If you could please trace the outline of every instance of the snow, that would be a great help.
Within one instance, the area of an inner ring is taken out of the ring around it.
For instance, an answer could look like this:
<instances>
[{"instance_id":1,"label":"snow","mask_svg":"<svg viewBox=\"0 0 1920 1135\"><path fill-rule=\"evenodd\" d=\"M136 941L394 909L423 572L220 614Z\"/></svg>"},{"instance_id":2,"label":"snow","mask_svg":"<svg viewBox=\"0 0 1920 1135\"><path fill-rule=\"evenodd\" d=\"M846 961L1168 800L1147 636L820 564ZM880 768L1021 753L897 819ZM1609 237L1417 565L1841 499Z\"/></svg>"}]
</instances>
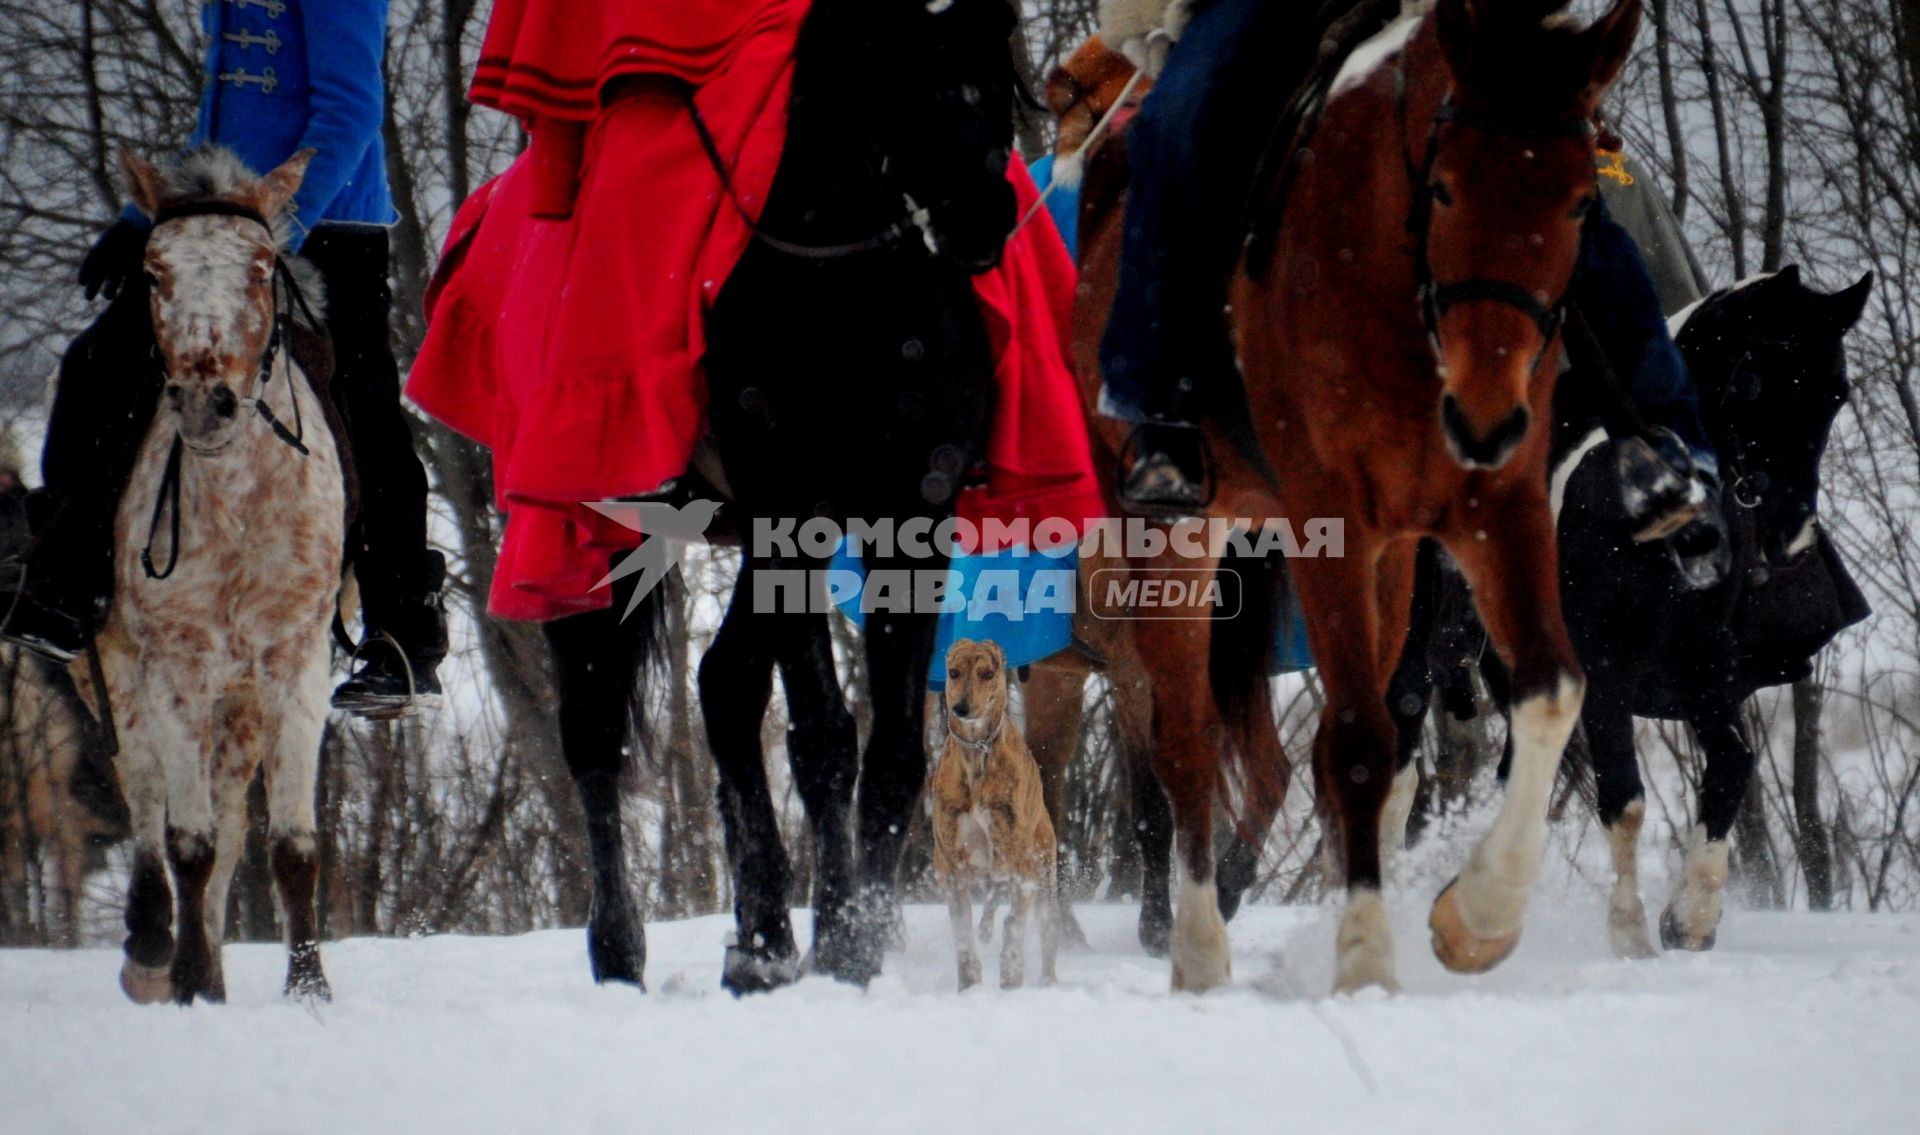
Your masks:
<instances>
[{"instance_id":1,"label":"snow","mask_svg":"<svg viewBox=\"0 0 1920 1135\"><path fill-rule=\"evenodd\" d=\"M989 986L957 995L944 909L909 908L907 949L866 994L819 978L770 996L735 1001L716 988L727 917L650 925L650 993L591 985L578 930L489 939L348 940L325 947L337 1001L312 1011L279 998L280 948L228 947L229 1005L188 1010L131 1006L116 988L117 951L0 951L0 1088L10 1132L403 1131L1041 1131L1045 1132L1290 1131L1908 1131L1920 1092L1920 915L1728 912L1716 952L1623 963L1605 956L1602 897L1590 886L1539 901L1517 954L1496 973L1472 979L1445 974L1426 950L1424 884L1388 891L1405 992L1330 999L1334 907L1253 907L1234 923L1235 984L1205 997L1168 994L1166 964L1143 956L1134 941L1132 905L1081 905L1093 950L1062 954L1058 988L1006 993Z\"/></svg>"}]
</instances>

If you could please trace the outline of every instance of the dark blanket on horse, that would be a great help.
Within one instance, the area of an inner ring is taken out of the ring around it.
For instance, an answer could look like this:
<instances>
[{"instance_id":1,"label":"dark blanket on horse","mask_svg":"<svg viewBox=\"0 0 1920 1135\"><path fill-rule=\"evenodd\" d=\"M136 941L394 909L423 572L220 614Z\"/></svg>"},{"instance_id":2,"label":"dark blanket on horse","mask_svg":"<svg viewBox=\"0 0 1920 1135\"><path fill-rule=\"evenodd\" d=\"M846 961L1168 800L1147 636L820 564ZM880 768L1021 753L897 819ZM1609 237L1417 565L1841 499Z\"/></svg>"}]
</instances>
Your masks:
<instances>
[{"instance_id":1,"label":"dark blanket on horse","mask_svg":"<svg viewBox=\"0 0 1920 1135\"><path fill-rule=\"evenodd\" d=\"M780 159L797 34L806 0L691 5L605 4L608 17L632 7L632 25L652 29L644 52L611 22L608 38L628 45L615 53L557 38L534 17L551 0L511 0L495 15L474 97L529 117L533 148L460 207L427 298L430 332L409 377L407 392L424 410L493 450L496 494L509 522L488 605L500 617L543 620L608 606L609 590L594 590L613 553L640 538L580 503L647 493L682 475L706 427L704 316L753 234L741 211L759 212ZM1056 231L1043 215L1011 238L999 269L975 278L1000 383L983 484L962 494L959 511L970 519L1065 516L1079 526L1102 509L1065 350L1074 270ZM685 102L689 88L729 170L736 209L701 144ZM1017 159L1009 171L1023 210L1038 196ZM588 123L563 93L593 89L600 104Z\"/></svg>"},{"instance_id":2,"label":"dark blanket on horse","mask_svg":"<svg viewBox=\"0 0 1920 1135\"><path fill-rule=\"evenodd\" d=\"M1798 681L1810 675L1814 656L1844 629L1865 619L1871 609L1824 530L1816 530L1815 546L1786 565L1758 570L1749 575L1730 624L1738 645L1736 685L1748 690Z\"/></svg>"}]
</instances>

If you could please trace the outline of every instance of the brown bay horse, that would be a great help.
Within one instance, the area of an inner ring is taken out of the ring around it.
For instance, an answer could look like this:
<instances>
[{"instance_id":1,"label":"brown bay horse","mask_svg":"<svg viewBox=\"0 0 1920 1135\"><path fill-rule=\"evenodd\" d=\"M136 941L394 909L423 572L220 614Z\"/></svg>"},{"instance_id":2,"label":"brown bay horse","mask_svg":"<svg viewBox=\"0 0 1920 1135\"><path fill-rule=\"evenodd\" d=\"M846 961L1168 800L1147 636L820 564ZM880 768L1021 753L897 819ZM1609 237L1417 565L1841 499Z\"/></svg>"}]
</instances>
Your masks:
<instances>
[{"instance_id":1,"label":"brown bay horse","mask_svg":"<svg viewBox=\"0 0 1920 1135\"><path fill-rule=\"evenodd\" d=\"M1396 24L1348 62L1309 135L1299 141L1283 223L1243 263L1232 288L1232 311L1252 428L1279 476L1277 485L1234 449L1216 411L1209 432L1218 461L1215 515L1269 524L1326 517L1343 521L1344 554L1292 564L1327 697L1314 751L1317 795L1348 877L1349 902L1338 932L1335 988L1397 984L1381 889L1379 826L1392 779L1396 729L1383 697L1405 636L1417 539L1435 536L1463 566L1498 651L1515 676L1514 761L1501 811L1459 878L1436 899L1430 922L1436 954L1453 970L1487 970L1514 949L1544 846L1547 799L1558 760L1579 713L1584 682L1559 612L1544 429L1556 363L1559 305L1573 271L1582 215L1594 196L1592 114L1623 63L1640 19L1637 0L1621 0L1588 29L1542 14L1540 3L1444 0L1434 10ZM1207 623L1135 621L1126 633L1153 693L1154 769L1173 807L1180 888L1170 944L1175 988L1206 989L1226 982L1230 964L1213 857L1214 804L1235 764L1252 800L1276 800L1288 770L1268 722L1221 711L1222 655ZM1088 273L1076 319L1076 359L1091 392L1094 350L1109 305L1119 225L1092 223L1102 205L1104 152L1088 169L1081 252ZM1103 420L1097 444L1117 451L1127 427ZM1194 660L1212 655L1212 682L1194 681Z\"/></svg>"}]
</instances>

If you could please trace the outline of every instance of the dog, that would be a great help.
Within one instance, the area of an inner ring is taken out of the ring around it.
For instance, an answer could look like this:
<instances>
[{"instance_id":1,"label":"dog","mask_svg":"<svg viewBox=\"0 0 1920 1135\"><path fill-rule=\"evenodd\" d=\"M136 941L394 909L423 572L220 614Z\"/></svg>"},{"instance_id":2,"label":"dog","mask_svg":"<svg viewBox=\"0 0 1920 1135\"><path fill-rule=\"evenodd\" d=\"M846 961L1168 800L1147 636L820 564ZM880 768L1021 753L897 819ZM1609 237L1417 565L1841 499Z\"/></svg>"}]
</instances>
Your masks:
<instances>
[{"instance_id":1,"label":"dog","mask_svg":"<svg viewBox=\"0 0 1920 1135\"><path fill-rule=\"evenodd\" d=\"M983 968L973 945L971 899L975 885L1010 884L1011 900L1000 958L1001 988L1020 988L1025 978L1025 931L1030 912L1039 908L1042 945L1041 985L1053 983L1060 931L1055 902L1056 834L1045 808L1039 771L1018 728L1009 723L1007 669L1003 652L995 643L962 639L948 650L946 692L948 736L929 786L936 877L947 891L958 960L959 989L964 990L980 982Z\"/></svg>"}]
</instances>

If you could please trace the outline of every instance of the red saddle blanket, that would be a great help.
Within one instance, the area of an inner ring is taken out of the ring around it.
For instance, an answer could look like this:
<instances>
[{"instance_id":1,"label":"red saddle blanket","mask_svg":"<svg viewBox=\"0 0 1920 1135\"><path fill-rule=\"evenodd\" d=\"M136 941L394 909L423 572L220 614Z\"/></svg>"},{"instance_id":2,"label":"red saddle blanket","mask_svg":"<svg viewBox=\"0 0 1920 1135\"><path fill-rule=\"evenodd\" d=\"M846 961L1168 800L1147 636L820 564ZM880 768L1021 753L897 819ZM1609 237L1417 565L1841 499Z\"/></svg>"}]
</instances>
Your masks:
<instances>
[{"instance_id":1,"label":"red saddle blanket","mask_svg":"<svg viewBox=\"0 0 1920 1135\"><path fill-rule=\"evenodd\" d=\"M714 137L743 208L756 213L773 179L784 137L793 48L806 0L665 6L604 0L608 44L556 37L535 11L560 0L501 0L489 29L473 97L521 115L533 132L530 150L460 206L427 296L428 336L408 378L407 393L428 413L492 449L496 498L508 521L488 605L497 617L543 620L608 606L611 593L593 587L607 572L609 553L637 544L640 535L595 513L581 502L648 493L682 474L705 429L704 315L752 235L726 196L685 107L689 90ZM985 482L961 494L959 512L970 520L1063 517L1079 526L1103 509L1079 402L1066 359L1075 269L1043 210L1010 239L1000 267L974 280L994 354L999 393L985 457ZM1017 158L1008 171L1023 216L1038 194ZM614 19L631 8L633 29Z\"/></svg>"}]
</instances>

